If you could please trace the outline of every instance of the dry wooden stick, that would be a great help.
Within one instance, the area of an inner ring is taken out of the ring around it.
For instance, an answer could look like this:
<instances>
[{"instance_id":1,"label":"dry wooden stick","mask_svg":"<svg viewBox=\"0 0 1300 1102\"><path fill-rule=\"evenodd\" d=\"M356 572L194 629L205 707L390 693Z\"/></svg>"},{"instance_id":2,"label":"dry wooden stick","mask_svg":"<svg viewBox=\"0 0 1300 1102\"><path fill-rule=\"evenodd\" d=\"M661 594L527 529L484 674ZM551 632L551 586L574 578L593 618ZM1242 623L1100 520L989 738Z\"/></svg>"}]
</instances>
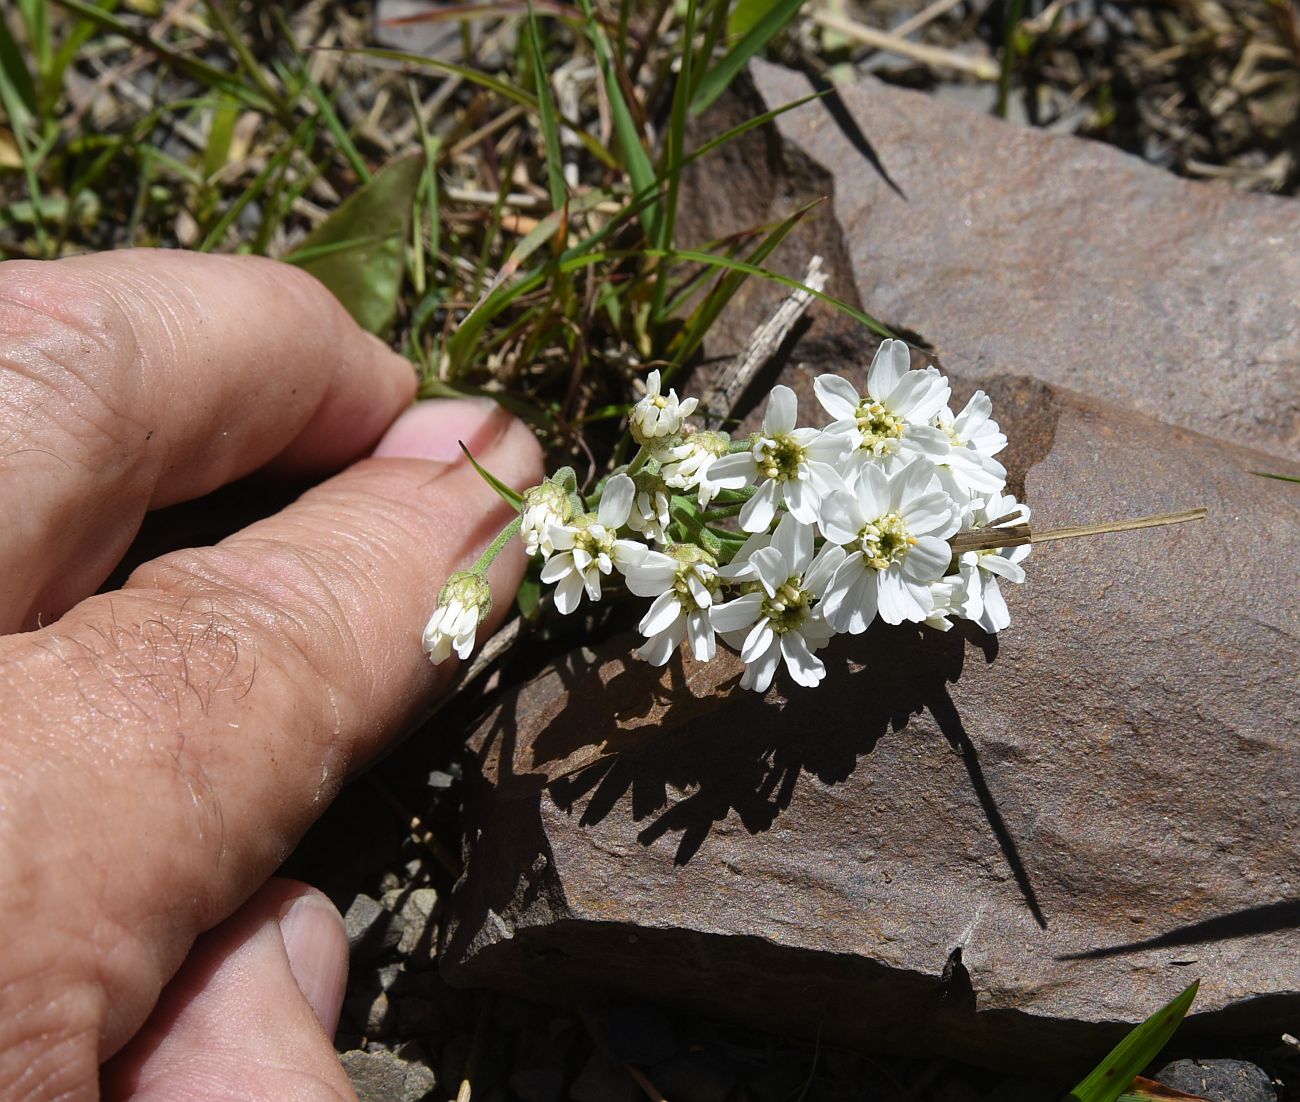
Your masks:
<instances>
[{"instance_id":1,"label":"dry wooden stick","mask_svg":"<svg viewBox=\"0 0 1300 1102\"><path fill-rule=\"evenodd\" d=\"M1088 525L1063 527L1035 533L1028 524L1017 524L999 528L989 527L973 531L959 533L950 539L949 543L955 556L971 550L984 550L1025 545L1099 534L1166 526L1203 520L1209 513L1204 507L1185 511L1165 513L1118 521Z\"/></svg>"},{"instance_id":2,"label":"dry wooden stick","mask_svg":"<svg viewBox=\"0 0 1300 1102\"><path fill-rule=\"evenodd\" d=\"M982 80L993 81L999 79L999 68L991 59L970 57L953 51L912 42L893 33L880 30L825 11L813 11L810 16L818 24L870 47L912 59L932 68L946 68L970 74Z\"/></svg>"}]
</instances>

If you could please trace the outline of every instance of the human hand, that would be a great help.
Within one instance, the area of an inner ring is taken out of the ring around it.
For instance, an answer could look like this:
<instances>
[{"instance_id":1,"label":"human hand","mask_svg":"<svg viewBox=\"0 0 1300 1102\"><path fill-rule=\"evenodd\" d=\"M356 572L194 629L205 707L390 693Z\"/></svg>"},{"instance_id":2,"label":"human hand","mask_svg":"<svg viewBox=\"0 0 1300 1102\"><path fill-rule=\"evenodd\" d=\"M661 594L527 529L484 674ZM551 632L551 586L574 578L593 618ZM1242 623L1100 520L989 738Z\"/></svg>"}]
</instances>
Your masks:
<instances>
[{"instance_id":1,"label":"human hand","mask_svg":"<svg viewBox=\"0 0 1300 1102\"><path fill-rule=\"evenodd\" d=\"M316 1100L354 1097L330 1044L346 973L346 941L337 913L320 893L291 882L266 880L352 772L417 715L450 676L421 654L420 632L443 578L473 559L509 515L459 455L458 438L508 483L528 484L541 478L539 449L527 429L487 404L436 401L406 411L415 386L409 364L357 328L322 286L294 268L258 259L133 250L57 262L0 264L0 798L0 1099L166 1099ZM282 511L211 546L174 552L137 568L119 591L92 596L126 551L146 510L196 497L262 467L296 476L321 476L352 462ZM493 564L498 622L523 565L515 548Z\"/></svg>"}]
</instances>

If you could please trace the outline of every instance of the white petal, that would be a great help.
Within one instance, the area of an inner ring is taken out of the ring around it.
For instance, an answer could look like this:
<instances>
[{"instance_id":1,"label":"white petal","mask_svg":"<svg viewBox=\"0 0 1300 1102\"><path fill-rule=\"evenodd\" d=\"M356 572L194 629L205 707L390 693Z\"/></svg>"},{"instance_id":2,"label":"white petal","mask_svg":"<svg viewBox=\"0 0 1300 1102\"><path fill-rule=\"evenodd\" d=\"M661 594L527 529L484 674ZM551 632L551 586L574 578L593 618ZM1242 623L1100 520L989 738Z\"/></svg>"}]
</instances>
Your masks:
<instances>
[{"instance_id":1,"label":"white petal","mask_svg":"<svg viewBox=\"0 0 1300 1102\"><path fill-rule=\"evenodd\" d=\"M855 419L857 408L862 399L852 384L840 376L832 374L823 374L814 381L814 392L819 402L830 416L835 419Z\"/></svg>"},{"instance_id":2,"label":"white petal","mask_svg":"<svg viewBox=\"0 0 1300 1102\"><path fill-rule=\"evenodd\" d=\"M780 647L774 636L767 649L750 663L746 674L750 679L750 685L756 692L766 692L771 684L780 660Z\"/></svg>"},{"instance_id":3,"label":"white petal","mask_svg":"<svg viewBox=\"0 0 1300 1102\"><path fill-rule=\"evenodd\" d=\"M548 584L556 582L570 574L574 569L574 563L573 554L565 552L554 556L543 565L540 574L540 581Z\"/></svg>"},{"instance_id":4,"label":"white petal","mask_svg":"<svg viewBox=\"0 0 1300 1102\"><path fill-rule=\"evenodd\" d=\"M615 549L615 560L626 580L629 591L639 597L654 597L671 588L677 571L677 564L675 560L659 552L649 551L637 562L624 564L620 559L618 543Z\"/></svg>"},{"instance_id":5,"label":"white petal","mask_svg":"<svg viewBox=\"0 0 1300 1102\"><path fill-rule=\"evenodd\" d=\"M947 542L936 537L926 536L919 539L909 550L899 565L902 575L910 581L925 584L939 580L945 573L952 557L950 546Z\"/></svg>"},{"instance_id":6,"label":"white petal","mask_svg":"<svg viewBox=\"0 0 1300 1102\"><path fill-rule=\"evenodd\" d=\"M910 366L910 353L905 343L887 338L878 348L868 374L868 391L874 399L880 400L891 393Z\"/></svg>"},{"instance_id":7,"label":"white petal","mask_svg":"<svg viewBox=\"0 0 1300 1102\"><path fill-rule=\"evenodd\" d=\"M977 622L985 631L996 633L1010 625L1010 614L996 578L990 577L986 581L983 592L983 612Z\"/></svg>"},{"instance_id":8,"label":"white petal","mask_svg":"<svg viewBox=\"0 0 1300 1102\"><path fill-rule=\"evenodd\" d=\"M575 571L564 577L557 586L555 592L555 602L557 610L562 614L567 615L576 609L580 601L583 588L583 576Z\"/></svg>"},{"instance_id":9,"label":"white petal","mask_svg":"<svg viewBox=\"0 0 1300 1102\"><path fill-rule=\"evenodd\" d=\"M740 526L745 532L765 532L770 526L775 513L779 486L775 480L769 478L759 487L757 491L744 505L739 515Z\"/></svg>"},{"instance_id":10,"label":"white petal","mask_svg":"<svg viewBox=\"0 0 1300 1102\"><path fill-rule=\"evenodd\" d=\"M826 671L824 663L813 655L802 636L796 631L790 631L781 636L780 645L787 669L797 684L807 687L814 687L825 677Z\"/></svg>"},{"instance_id":11,"label":"white petal","mask_svg":"<svg viewBox=\"0 0 1300 1102\"><path fill-rule=\"evenodd\" d=\"M1023 583L1025 578L1024 570L1017 564L999 554L990 554L981 557L979 563L980 568L985 571L1003 577L1016 584Z\"/></svg>"},{"instance_id":12,"label":"white petal","mask_svg":"<svg viewBox=\"0 0 1300 1102\"><path fill-rule=\"evenodd\" d=\"M751 452L746 451L730 454L719 458L713 462L709 469L709 481L722 489L738 490L751 483L759 471Z\"/></svg>"},{"instance_id":13,"label":"white petal","mask_svg":"<svg viewBox=\"0 0 1300 1102\"><path fill-rule=\"evenodd\" d=\"M685 618L676 594L670 591L660 595L653 603L638 625L639 630L648 637L656 635L666 630L678 617Z\"/></svg>"},{"instance_id":14,"label":"white petal","mask_svg":"<svg viewBox=\"0 0 1300 1102\"><path fill-rule=\"evenodd\" d=\"M674 621L668 629L649 639L638 648L637 653L644 659L657 666L662 666L669 661L686 634L685 616L678 621Z\"/></svg>"},{"instance_id":15,"label":"white petal","mask_svg":"<svg viewBox=\"0 0 1300 1102\"><path fill-rule=\"evenodd\" d=\"M924 619L928 609L919 603L913 589L906 584L896 567L882 572L879 579L879 614L886 623L897 624L907 621L919 621Z\"/></svg>"},{"instance_id":16,"label":"white petal","mask_svg":"<svg viewBox=\"0 0 1300 1102\"><path fill-rule=\"evenodd\" d=\"M757 551L749 560L753 564L759 580L770 597L774 597L778 587L784 585L792 575L789 565L782 554L776 548L768 546Z\"/></svg>"},{"instance_id":17,"label":"white petal","mask_svg":"<svg viewBox=\"0 0 1300 1102\"><path fill-rule=\"evenodd\" d=\"M608 480L602 494L597 516L598 522L611 532L626 524L636 492L635 482L626 474L617 474Z\"/></svg>"},{"instance_id":18,"label":"white petal","mask_svg":"<svg viewBox=\"0 0 1300 1102\"><path fill-rule=\"evenodd\" d=\"M969 440L990 418L992 411L992 402L986 393L978 389L972 396L961 413L954 419L953 430L960 439Z\"/></svg>"},{"instance_id":19,"label":"white petal","mask_svg":"<svg viewBox=\"0 0 1300 1102\"><path fill-rule=\"evenodd\" d=\"M866 521L859 506L857 498L847 493L835 492L822 500L819 515L820 528L826 539L838 544L848 544L855 541Z\"/></svg>"},{"instance_id":20,"label":"white petal","mask_svg":"<svg viewBox=\"0 0 1300 1102\"><path fill-rule=\"evenodd\" d=\"M555 550L565 551L573 548L576 530L566 526L552 525L549 528L549 538Z\"/></svg>"},{"instance_id":21,"label":"white petal","mask_svg":"<svg viewBox=\"0 0 1300 1102\"><path fill-rule=\"evenodd\" d=\"M797 398L792 389L779 383L771 391L763 422L763 430L768 436L790 433L795 429L797 414Z\"/></svg>"},{"instance_id":22,"label":"white petal","mask_svg":"<svg viewBox=\"0 0 1300 1102\"><path fill-rule=\"evenodd\" d=\"M859 507L864 522L878 518L888 512L890 508L891 493L890 480L876 463L865 463L858 473L856 490Z\"/></svg>"},{"instance_id":23,"label":"white petal","mask_svg":"<svg viewBox=\"0 0 1300 1102\"><path fill-rule=\"evenodd\" d=\"M690 641L692 652L697 661L706 662L714 659L716 652L716 641L708 612L701 610L687 615L687 637Z\"/></svg>"},{"instance_id":24,"label":"white petal","mask_svg":"<svg viewBox=\"0 0 1300 1102\"><path fill-rule=\"evenodd\" d=\"M904 503L900 511L905 523L914 535L936 535L946 539L956 531L960 524L960 517L954 502L947 494L940 490L922 495Z\"/></svg>"},{"instance_id":25,"label":"white petal","mask_svg":"<svg viewBox=\"0 0 1300 1102\"><path fill-rule=\"evenodd\" d=\"M771 621L766 617L762 617L756 622L746 638L741 650L741 659L748 664L754 661L775 644L775 634L771 626Z\"/></svg>"},{"instance_id":26,"label":"white petal","mask_svg":"<svg viewBox=\"0 0 1300 1102\"><path fill-rule=\"evenodd\" d=\"M914 424L926 424L946 405L951 393L950 385L933 366L923 370L906 372L892 392L881 401L890 411Z\"/></svg>"},{"instance_id":27,"label":"white petal","mask_svg":"<svg viewBox=\"0 0 1300 1102\"><path fill-rule=\"evenodd\" d=\"M847 556L844 548L833 543L826 543L816 556L804 576L803 588L818 598L822 596L835 571Z\"/></svg>"},{"instance_id":28,"label":"white petal","mask_svg":"<svg viewBox=\"0 0 1300 1102\"><path fill-rule=\"evenodd\" d=\"M721 632L737 631L748 628L754 623L760 612L763 600L763 594L756 591L742 596L731 601L714 605L710 611L710 619L715 630Z\"/></svg>"}]
</instances>

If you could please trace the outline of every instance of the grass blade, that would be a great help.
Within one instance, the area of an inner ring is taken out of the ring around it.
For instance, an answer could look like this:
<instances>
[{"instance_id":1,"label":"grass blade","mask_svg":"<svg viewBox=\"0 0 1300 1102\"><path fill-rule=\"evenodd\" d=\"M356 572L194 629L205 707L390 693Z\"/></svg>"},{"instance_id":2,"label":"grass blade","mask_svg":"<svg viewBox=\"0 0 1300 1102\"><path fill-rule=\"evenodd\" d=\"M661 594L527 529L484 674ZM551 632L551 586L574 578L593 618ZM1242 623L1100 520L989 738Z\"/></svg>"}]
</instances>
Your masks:
<instances>
[{"instance_id":1,"label":"grass blade","mask_svg":"<svg viewBox=\"0 0 1300 1102\"><path fill-rule=\"evenodd\" d=\"M1256 476L1284 482L1300 484L1300 478L1276 473L1261 471L1250 471L1249 473Z\"/></svg>"},{"instance_id":2,"label":"grass blade","mask_svg":"<svg viewBox=\"0 0 1300 1102\"><path fill-rule=\"evenodd\" d=\"M352 195L310 235L299 249L285 258L315 275L331 290L362 327L375 334L387 331L395 317L404 274L406 251L416 196L426 159L421 154L394 160Z\"/></svg>"},{"instance_id":3,"label":"grass blade","mask_svg":"<svg viewBox=\"0 0 1300 1102\"><path fill-rule=\"evenodd\" d=\"M692 99L690 109L692 114L699 114L717 99L749 60L792 20L802 6L803 0L775 0L767 11L720 61L703 75Z\"/></svg>"},{"instance_id":4,"label":"grass blade","mask_svg":"<svg viewBox=\"0 0 1300 1102\"><path fill-rule=\"evenodd\" d=\"M1131 1085L1140 1072L1149 1064L1172 1036L1193 1002L1199 985L1199 980L1191 984L1166 1005L1129 1033L1111 1052L1067 1097L1067 1102L1115 1102Z\"/></svg>"},{"instance_id":5,"label":"grass blade","mask_svg":"<svg viewBox=\"0 0 1300 1102\"><path fill-rule=\"evenodd\" d=\"M696 0L688 0L683 30L680 69L672 101L667 139L664 152L665 167L661 175L666 179L664 211L656 244L663 249L670 249L674 241L677 210L689 100L693 79L694 45L696 18ZM655 276L654 301L651 314L652 325L657 329L662 323L668 274L661 265Z\"/></svg>"},{"instance_id":6,"label":"grass blade","mask_svg":"<svg viewBox=\"0 0 1300 1102\"><path fill-rule=\"evenodd\" d=\"M479 464L467 447L462 441L458 441L459 446L477 473L506 501L517 509L522 509L523 500L521 495L489 472Z\"/></svg>"},{"instance_id":7,"label":"grass blade","mask_svg":"<svg viewBox=\"0 0 1300 1102\"><path fill-rule=\"evenodd\" d=\"M539 119L544 141L545 161L550 195L553 209L560 210L564 207L568 193L563 174L563 163L557 116L543 54L538 19L531 0L528 6L529 31L528 37L533 68L539 112Z\"/></svg>"},{"instance_id":8,"label":"grass blade","mask_svg":"<svg viewBox=\"0 0 1300 1102\"><path fill-rule=\"evenodd\" d=\"M603 77L616 137L623 161L622 165L632 184L634 195L638 197L652 194L658 186L656 176L622 89L604 30L596 21L590 0L580 0L583 11L587 18L587 33L595 51ZM658 228L662 212L658 202L651 202L644 210L642 222L649 240L654 242L659 240Z\"/></svg>"}]
</instances>

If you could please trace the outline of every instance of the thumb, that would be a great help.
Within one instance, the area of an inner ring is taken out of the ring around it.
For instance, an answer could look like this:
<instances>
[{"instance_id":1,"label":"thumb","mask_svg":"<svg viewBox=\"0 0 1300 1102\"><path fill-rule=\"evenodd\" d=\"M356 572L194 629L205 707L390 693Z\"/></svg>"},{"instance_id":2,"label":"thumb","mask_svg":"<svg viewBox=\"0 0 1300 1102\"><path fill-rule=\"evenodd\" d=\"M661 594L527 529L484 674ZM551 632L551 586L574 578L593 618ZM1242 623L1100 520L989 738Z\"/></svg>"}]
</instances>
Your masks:
<instances>
[{"instance_id":1,"label":"thumb","mask_svg":"<svg viewBox=\"0 0 1300 1102\"><path fill-rule=\"evenodd\" d=\"M331 1041L346 983L348 948L342 919L327 898L316 890L291 880L272 880L237 912L198 940L183 967L167 987L146 1026L101 1072L102 1098L138 1102L199 1102L217 1097L273 1102L291 1098L303 1102L340 1102L355 1098Z\"/></svg>"}]
</instances>

